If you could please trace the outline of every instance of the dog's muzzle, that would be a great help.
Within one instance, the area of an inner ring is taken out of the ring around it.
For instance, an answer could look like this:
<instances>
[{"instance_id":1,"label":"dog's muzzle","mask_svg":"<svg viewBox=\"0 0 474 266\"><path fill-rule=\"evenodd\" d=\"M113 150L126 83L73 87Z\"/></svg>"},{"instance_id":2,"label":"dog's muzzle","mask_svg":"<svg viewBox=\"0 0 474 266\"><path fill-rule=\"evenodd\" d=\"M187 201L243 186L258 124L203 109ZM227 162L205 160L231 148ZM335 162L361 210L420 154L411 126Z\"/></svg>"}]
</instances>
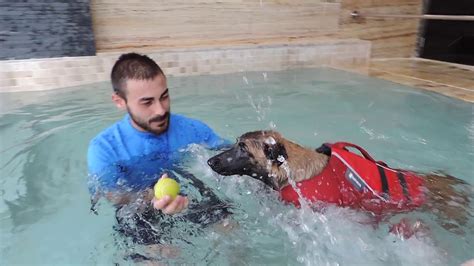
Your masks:
<instances>
[{"instance_id":1,"label":"dog's muzzle","mask_svg":"<svg viewBox=\"0 0 474 266\"><path fill-rule=\"evenodd\" d=\"M230 149L214 156L209 159L207 163L214 171L221 175L227 176L234 175L244 175L251 172L255 168L251 163L249 155L238 147L234 147Z\"/></svg>"},{"instance_id":2,"label":"dog's muzzle","mask_svg":"<svg viewBox=\"0 0 474 266\"><path fill-rule=\"evenodd\" d=\"M232 165L224 163L223 160L222 156L217 155L211 158L207 161L208 165L212 168L212 170L221 175L227 176L235 174L232 168Z\"/></svg>"},{"instance_id":3,"label":"dog's muzzle","mask_svg":"<svg viewBox=\"0 0 474 266\"><path fill-rule=\"evenodd\" d=\"M217 172L217 171L220 167L221 165L220 158L219 158L216 156L212 157L207 161L207 163L213 170Z\"/></svg>"}]
</instances>

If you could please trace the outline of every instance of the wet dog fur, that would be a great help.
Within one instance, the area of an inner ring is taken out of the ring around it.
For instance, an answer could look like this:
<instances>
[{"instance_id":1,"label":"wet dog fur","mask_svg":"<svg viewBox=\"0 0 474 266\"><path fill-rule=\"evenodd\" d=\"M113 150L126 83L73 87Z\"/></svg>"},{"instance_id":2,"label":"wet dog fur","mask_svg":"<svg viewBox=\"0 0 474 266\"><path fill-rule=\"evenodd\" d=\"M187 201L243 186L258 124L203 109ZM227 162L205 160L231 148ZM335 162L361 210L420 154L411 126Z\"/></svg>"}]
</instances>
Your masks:
<instances>
[{"instance_id":1,"label":"wet dog fur","mask_svg":"<svg viewBox=\"0 0 474 266\"><path fill-rule=\"evenodd\" d=\"M237 175L246 175L261 181L278 192L284 187L289 185L288 179L299 182L317 175L325 168L329 160L329 156L311 149L303 147L285 138L276 131L256 131L243 134L231 148L209 159L208 163L214 171L224 176ZM446 174L430 173L432 174L418 174L423 178L426 189L426 203L420 208L435 214L440 225L449 230L454 232L467 222L469 215L468 210L470 201L466 187L466 182ZM287 167L280 167L283 159L286 163Z\"/></svg>"}]
</instances>

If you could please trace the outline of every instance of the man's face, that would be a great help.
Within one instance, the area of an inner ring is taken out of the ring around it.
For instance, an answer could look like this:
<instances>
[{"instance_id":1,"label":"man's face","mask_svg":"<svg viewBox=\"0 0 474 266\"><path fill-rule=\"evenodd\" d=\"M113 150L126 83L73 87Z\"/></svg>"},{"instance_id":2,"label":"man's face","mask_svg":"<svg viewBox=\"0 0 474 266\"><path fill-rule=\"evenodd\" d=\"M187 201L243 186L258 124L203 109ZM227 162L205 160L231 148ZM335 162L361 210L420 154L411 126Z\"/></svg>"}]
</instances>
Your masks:
<instances>
[{"instance_id":1,"label":"man's face","mask_svg":"<svg viewBox=\"0 0 474 266\"><path fill-rule=\"evenodd\" d=\"M170 100L165 76L161 74L151 80L127 80L126 83L125 90L126 100L117 95L112 97L119 108L126 108L131 117L133 126L140 131L145 131L156 134L160 134L166 131L169 125L170 109Z\"/></svg>"}]
</instances>

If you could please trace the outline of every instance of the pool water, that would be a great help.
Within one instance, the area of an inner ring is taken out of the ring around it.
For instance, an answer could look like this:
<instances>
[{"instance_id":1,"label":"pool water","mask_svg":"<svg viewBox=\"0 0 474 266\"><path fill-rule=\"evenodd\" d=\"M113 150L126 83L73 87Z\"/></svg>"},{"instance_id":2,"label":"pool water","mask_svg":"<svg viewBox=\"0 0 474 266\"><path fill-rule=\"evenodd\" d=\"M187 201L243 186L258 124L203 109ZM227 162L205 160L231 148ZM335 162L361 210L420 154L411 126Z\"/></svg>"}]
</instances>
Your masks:
<instances>
[{"instance_id":1,"label":"pool water","mask_svg":"<svg viewBox=\"0 0 474 266\"><path fill-rule=\"evenodd\" d=\"M394 167L422 171L442 171L474 184L474 110L472 104L385 81L336 70L318 68L272 72L244 72L225 75L170 78L168 82L172 99L172 111L203 120L222 136L232 140L245 132L261 129L275 129L290 139L309 147L317 147L322 143L342 140L356 143L364 147L376 158ZM110 99L111 91L109 82L47 92L0 93L0 196L0 256L2 265L47 265L132 263L124 260L124 253L142 248L123 244L113 230L114 209L103 200L99 207L99 215L91 214L87 184L86 153L89 139L124 115L114 107ZM214 174L205 162L215 153L193 145L186 152L185 168L211 187L223 198L233 203L235 208L233 218L240 225L229 233L223 233L212 228L201 229L189 224L177 224L170 232L182 240L172 243L178 252L174 256L162 258L163 262L173 264L239 265L456 265L473 257L474 238L473 205L468 207L471 217L461 236L442 229L430 214L417 212L395 216L392 221L405 217L421 218L431 227L428 236L403 240L388 233L388 222L375 227L363 224L366 215L353 210L331 207L322 213L315 213L304 208L300 210L281 204L276 194L249 177L222 177Z\"/></svg>"}]
</instances>

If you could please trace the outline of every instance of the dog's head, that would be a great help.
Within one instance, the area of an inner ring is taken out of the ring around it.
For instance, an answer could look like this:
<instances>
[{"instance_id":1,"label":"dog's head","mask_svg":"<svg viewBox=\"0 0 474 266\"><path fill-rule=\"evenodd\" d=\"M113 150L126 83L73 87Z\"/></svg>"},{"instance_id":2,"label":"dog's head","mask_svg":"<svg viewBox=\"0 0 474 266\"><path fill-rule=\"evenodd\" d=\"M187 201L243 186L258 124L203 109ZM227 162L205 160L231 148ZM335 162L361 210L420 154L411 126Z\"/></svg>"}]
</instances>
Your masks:
<instances>
[{"instance_id":1,"label":"dog's head","mask_svg":"<svg viewBox=\"0 0 474 266\"><path fill-rule=\"evenodd\" d=\"M277 190L287 183L287 178L283 175L276 175L274 170L279 168L288 158L287 151L285 145L286 141L279 133L272 131L253 131L245 134L238 138L236 143L228 150L216 155L208 160L209 166L216 172L224 176L235 175L246 175L262 181L266 184Z\"/></svg>"}]
</instances>

